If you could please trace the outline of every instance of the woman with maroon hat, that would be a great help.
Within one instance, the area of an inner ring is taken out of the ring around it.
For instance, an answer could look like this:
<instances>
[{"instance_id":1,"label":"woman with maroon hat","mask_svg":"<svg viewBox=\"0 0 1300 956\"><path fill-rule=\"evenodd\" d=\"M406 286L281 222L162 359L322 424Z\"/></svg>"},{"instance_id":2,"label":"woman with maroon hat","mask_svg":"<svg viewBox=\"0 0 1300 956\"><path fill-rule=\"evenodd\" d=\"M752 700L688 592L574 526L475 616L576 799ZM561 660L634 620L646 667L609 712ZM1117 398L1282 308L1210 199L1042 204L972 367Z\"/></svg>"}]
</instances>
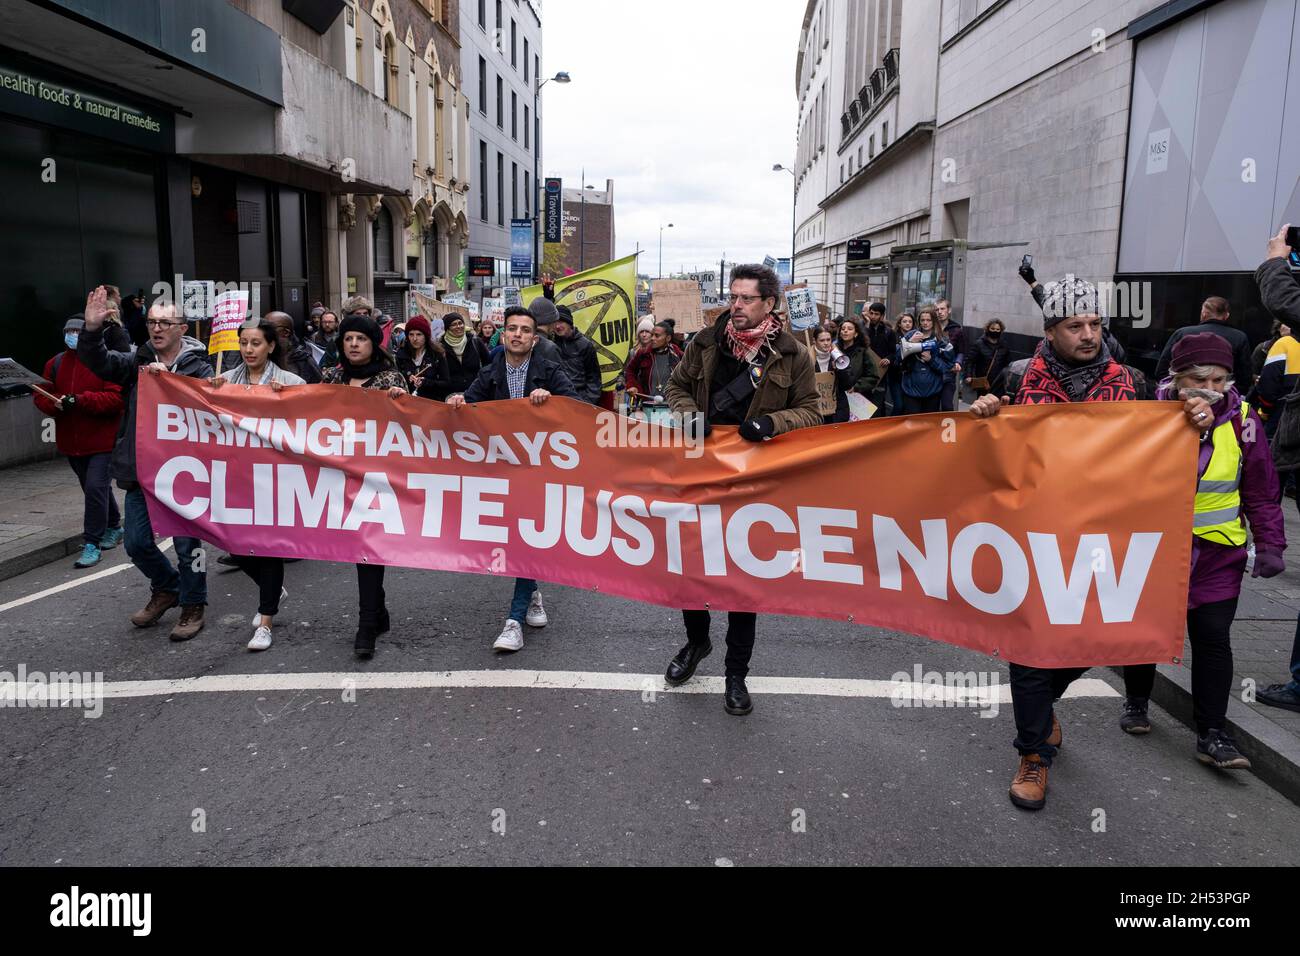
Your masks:
<instances>
[{"instance_id":1,"label":"woman with maroon hat","mask_svg":"<svg viewBox=\"0 0 1300 956\"><path fill-rule=\"evenodd\" d=\"M398 370L405 376L411 393L419 393L426 380L432 385L437 380L446 378L445 353L441 344L433 340L431 324L423 315L416 315L405 325L406 339L396 350L394 357Z\"/></svg>"},{"instance_id":2,"label":"woman with maroon hat","mask_svg":"<svg viewBox=\"0 0 1300 956\"><path fill-rule=\"evenodd\" d=\"M1252 577L1272 577L1284 571L1285 525L1280 507L1278 478L1258 413L1243 401L1231 377L1234 357L1228 341L1210 332L1183 336L1173 347L1169 378L1160 383L1156 399L1182 399L1188 422L1200 435L1187 625L1192 651L1192 697L1197 736L1196 759L1222 769L1250 769L1250 763L1225 731L1227 701L1232 689L1233 669L1230 635L1247 561L1247 522L1256 552ZM1120 725L1129 734L1148 734L1147 704L1154 682L1155 664L1124 667L1126 699Z\"/></svg>"}]
</instances>

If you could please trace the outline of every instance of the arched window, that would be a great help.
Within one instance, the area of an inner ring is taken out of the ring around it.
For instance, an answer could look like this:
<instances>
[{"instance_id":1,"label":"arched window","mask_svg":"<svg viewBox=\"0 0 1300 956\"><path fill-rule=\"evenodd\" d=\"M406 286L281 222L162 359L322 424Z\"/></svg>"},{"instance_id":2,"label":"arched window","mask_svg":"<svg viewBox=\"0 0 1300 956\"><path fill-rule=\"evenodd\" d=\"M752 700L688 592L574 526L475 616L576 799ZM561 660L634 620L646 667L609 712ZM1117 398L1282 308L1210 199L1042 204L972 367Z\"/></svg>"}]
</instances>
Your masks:
<instances>
[{"instance_id":1,"label":"arched window","mask_svg":"<svg viewBox=\"0 0 1300 956\"><path fill-rule=\"evenodd\" d=\"M426 282L432 283L433 277L439 274L439 265L437 255L438 242L437 225L436 219L431 218L424 236L424 267Z\"/></svg>"},{"instance_id":2,"label":"arched window","mask_svg":"<svg viewBox=\"0 0 1300 956\"><path fill-rule=\"evenodd\" d=\"M383 96L386 102L393 106L398 106L398 89L396 79L397 68L395 44L391 35L385 35L383 41L383 57L384 61L383 80L384 87Z\"/></svg>"},{"instance_id":3,"label":"arched window","mask_svg":"<svg viewBox=\"0 0 1300 956\"><path fill-rule=\"evenodd\" d=\"M381 205L373 226L374 269L375 273L394 273L393 246L393 222L391 214L385 206Z\"/></svg>"}]
</instances>

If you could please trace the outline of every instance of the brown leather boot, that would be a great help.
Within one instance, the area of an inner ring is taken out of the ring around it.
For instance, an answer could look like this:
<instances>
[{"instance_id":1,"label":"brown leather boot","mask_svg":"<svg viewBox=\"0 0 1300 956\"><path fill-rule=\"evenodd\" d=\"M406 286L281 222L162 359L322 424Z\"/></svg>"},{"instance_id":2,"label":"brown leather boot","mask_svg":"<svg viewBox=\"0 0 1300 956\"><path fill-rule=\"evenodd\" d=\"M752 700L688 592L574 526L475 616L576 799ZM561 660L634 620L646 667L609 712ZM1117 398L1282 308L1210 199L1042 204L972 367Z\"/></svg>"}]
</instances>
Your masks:
<instances>
[{"instance_id":1,"label":"brown leather boot","mask_svg":"<svg viewBox=\"0 0 1300 956\"><path fill-rule=\"evenodd\" d=\"M1052 729L1046 741L1047 744L1059 748L1062 743L1062 734L1061 725L1054 712L1052 715Z\"/></svg>"},{"instance_id":2,"label":"brown leather boot","mask_svg":"<svg viewBox=\"0 0 1300 956\"><path fill-rule=\"evenodd\" d=\"M138 627L147 627L155 625L166 611L178 604L179 596L176 592L156 591L151 594L149 602L143 609L133 614L130 619L133 624Z\"/></svg>"},{"instance_id":3,"label":"brown leather boot","mask_svg":"<svg viewBox=\"0 0 1300 956\"><path fill-rule=\"evenodd\" d=\"M204 627L204 605L189 605L182 607L180 619L169 635L170 640L178 642L190 640Z\"/></svg>"},{"instance_id":4,"label":"brown leather boot","mask_svg":"<svg viewBox=\"0 0 1300 956\"><path fill-rule=\"evenodd\" d=\"M1045 804L1048 775L1048 767L1042 763L1040 755L1033 754L1022 757L1019 767L1009 791L1010 799L1016 806L1031 810L1041 809Z\"/></svg>"}]
</instances>

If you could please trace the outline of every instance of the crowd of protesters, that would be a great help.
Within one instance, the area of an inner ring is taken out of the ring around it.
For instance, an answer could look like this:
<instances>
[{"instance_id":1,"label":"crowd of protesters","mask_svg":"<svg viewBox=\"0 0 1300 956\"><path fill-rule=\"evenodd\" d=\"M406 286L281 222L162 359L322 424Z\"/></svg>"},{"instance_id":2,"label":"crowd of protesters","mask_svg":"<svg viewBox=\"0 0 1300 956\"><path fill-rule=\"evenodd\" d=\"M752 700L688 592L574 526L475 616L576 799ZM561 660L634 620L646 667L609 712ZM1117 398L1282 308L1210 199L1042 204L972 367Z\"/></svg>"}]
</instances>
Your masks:
<instances>
[{"instance_id":1,"label":"crowd of protesters","mask_svg":"<svg viewBox=\"0 0 1300 956\"><path fill-rule=\"evenodd\" d=\"M1226 709L1232 681L1231 630L1247 565L1254 577L1271 577L1284 571L1285 539L1279 476L1300 469L1300 340L1300 286L1288 265L1284 232L1273 238L1256 276L1263 302L1275 320L1270 340L1252 351L1247 336L1230 325L1228 301L1212 296L1203 304L1200 323L1175 332L1159 358L1152 395L1108 329L1098 286L1073 274L1043 286L1026 264L1020 271L1043 318L1043 337L1029 357L1012 358L1000 318L964 328L944 298L889 318L884 303L868 303L864 315L828 319L808 336L793 335L780 316L781 292L774 272L760 265L735 268L726 311L688 339L667 319L643 316L619 381L633 414L666 414L705 437L718 425L736 426L742 438L758 443L796 429L879 416L955 411L968 400L970 415L988 419L1005 406L1154 399L1178 401L1200 441L1187 615L1197 759L1225 770L1250 767L1227 728ZM186 641L202 630L207 593L199 540L176 537L174 563L157 547L135 465L136 384L140 375L166 371L227 385L268 385L273 392L312 383L383 391L396 401L410 394L458 408L470 403L524 398L537 407L556 395L599 405L606 389L596 348L546 282L543 297L472 326L459 312L396 323L362 296L351 296L337 312L318 304L303 338L283 311L252 318L240 327L238 361L216 377L205 345L185 334L188 326L172 304L144 308L142 293L123 303L116 288L99 286L63 328L65 348L43 370L54 391L35 396L41 411L58 419L57 441L85 491L84 545L76 567L91 567L120 542L150 584L150 600L130 620L140 628L154 626L172 606L182 609L171 640ZM1046 802L1047 775L1063 739L1054 704L1085 669L1035 668L1011 661L1011 684L1020 762L1008 793L1015 805L1036 810ZM259 595L249 650L267 650L285 592L284 558L252 555L223 558L251 578ZM734 715L753 710L746 684L758 617L749 611L727 614L724 705ZM382 565L356 565L359 613L354 653L368 659L390 624ZM545 627L548 618L537 580L519 578L495 650L513 652L524 647L524 626ZM686 643L669 664L665 680L685 683L712 649L708 610L683 610ZM1146 734L1155 665L1125 667L1121 730ZM1259 701L1300 712L1300 621L1288 681L1259 690ZM833 408L816 387L819 374L832 380ZM120 510L109 480L126 493Z\"/></svg>"}]
</instances>

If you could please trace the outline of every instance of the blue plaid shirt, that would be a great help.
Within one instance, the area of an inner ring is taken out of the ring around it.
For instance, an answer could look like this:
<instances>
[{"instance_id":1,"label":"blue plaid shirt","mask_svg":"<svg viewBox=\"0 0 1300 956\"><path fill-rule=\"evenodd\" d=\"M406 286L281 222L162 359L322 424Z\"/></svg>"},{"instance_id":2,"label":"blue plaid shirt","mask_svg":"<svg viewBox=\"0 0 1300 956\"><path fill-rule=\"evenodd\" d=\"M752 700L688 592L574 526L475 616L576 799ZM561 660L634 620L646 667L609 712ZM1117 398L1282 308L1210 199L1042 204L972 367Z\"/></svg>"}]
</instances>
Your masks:
<instances>
[{"instance_id":1,"label":"blue plaid shirt","mask_svg":"<svg viewBox=\"0 0 1300 956\"><path fill-rule=\"evenodd\" d=\"M525 397L526 378L531 357L526 358L523 364L517 368L513 367L508 361L505 362L506 378L510 399L516 399Z\"/></svg>"}]
</instances>

